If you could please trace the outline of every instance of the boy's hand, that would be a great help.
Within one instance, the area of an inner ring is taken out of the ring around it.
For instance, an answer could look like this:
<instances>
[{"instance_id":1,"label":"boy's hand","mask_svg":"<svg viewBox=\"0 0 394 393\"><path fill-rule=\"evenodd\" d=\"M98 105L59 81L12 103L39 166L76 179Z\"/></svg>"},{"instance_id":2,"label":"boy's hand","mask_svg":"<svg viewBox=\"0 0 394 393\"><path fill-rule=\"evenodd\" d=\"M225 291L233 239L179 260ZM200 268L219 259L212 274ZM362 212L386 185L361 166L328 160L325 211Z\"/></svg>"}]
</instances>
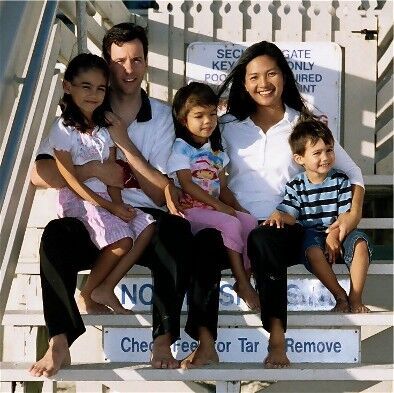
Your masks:
<instances>
[{"instance_id":1,"label":"boy's hand","mask_svg":"<svg viewBox=\"0 0 394 393\"><path fill-rule=\"evenodd\" d=\"M219 201L219 202L215 208L216 210L221 212L232 216L236 216L236 212L235 209L230 206L223 203Z\"/></svg>"},{"instance_id":2,"label":"boy's hand","mask_svg":"<svg viewBox=\"0 0 394 393\"><path fill-rule=\"evenodd\" d=\"M284 228L284 221L282 213L278 211L274 211L270 216L270 217L261 224L262 225L276 226L278 229L283 228Z\"/></svg>"},{"instance_id":3,"label":"boy's hand","mask_svg":"<svg viewBox=\"0 0 394 393\"><path fill-rule=\"evenodd\" d=\"M126 222L128 222L133 219L136 215L135 209L130 205L126 204L122 202L123 203L112 203L109 211L121 219Z\"/></svg>"},{"instance_id":4,"label":"boy's hand","mask_svg":"<svg viewBox=\"0 0 394 393\"><path fill-rule=\"evenodd\" d=\"M351 211L340 214L337 219L334 223L330 225L326 232L329 233L333 231L334 230L339 229L340 232L339 237L339 241L343 241L346 236L354 229L356 228L360 220L360 217L356 214Z\"/></svg>"},{"instance_id":5,"label":"boy's hand","mask_svg":"<svg viewBox=\"0 0 394 393\"><path fill-rule=\"evenodd\" d=\"M325 254L326 254L328 262L331 264L334 264L341 253L341 243L339 239L339 231L335 231L328 234L326 240Z\"/></svg>"}]
</instances>

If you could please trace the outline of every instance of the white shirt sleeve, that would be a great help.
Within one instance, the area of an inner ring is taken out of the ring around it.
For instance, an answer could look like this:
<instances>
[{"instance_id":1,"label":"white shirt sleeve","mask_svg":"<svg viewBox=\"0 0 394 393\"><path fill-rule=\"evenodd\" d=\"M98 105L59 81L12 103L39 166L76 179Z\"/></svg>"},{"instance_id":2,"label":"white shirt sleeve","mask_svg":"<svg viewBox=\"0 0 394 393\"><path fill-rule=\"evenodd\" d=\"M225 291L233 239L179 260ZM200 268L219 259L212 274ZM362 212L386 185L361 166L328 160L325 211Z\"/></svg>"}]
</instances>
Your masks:
<instances>
[{"instance_id":1,"label":"white shirt sleeve","mask_svg":"<svg viewBox=\"0 0 394 393\"><path fill-rule=\"evenodd\" d=\"M334 150L336 156L335 163L335 168L340 170L344 172L348 177L352 185L358 185L364 188L364 183L362 174L361 170L346 152L335 139Z\"/></svg>"},{"instance_id":2,"label":"white shirt sleeve","mask_svg":"<svg viewBox=\"0 0 394 393\"><path fill-rule=\"evenodd\" d=\"M191 166L190 161L190 156L188 153L189 149L189 145L181 139L176 139L173 145L172 149L167 165L167 173L172 176L176 171L184 169L190 169Z\"/></svg>"},{"instance_id":3,"label":"white shirt sleeve","mask_svg":"<svg viewBox=\"0 0 394 393\"><path fill-rule=\"evenodd\" d=\"M159 129L157 132L157 137L154 142L151 150L149 156L149 163L154 167L164 174L168 173L167 172L167 164L169 157L171 153L171 149L175 139L175 135L172 117L170 111L166 112L168 113L163 114L163 121L159 126L158 124Z\"/></svg>"},{"instance_id":4,"label":"white shirt sleeve","mask_svg":"<svg viewBox=\"0 0 394 393\"><path fill-rule=\"evenodd\" d=\"M51 147L55 150L66 151L71 151L72 143L72 139L71 135L72 131L69 127L64 126L61 120L60 120L55 123L50 131L49 136L49 143Z\"/></svg>"}]
</instances>

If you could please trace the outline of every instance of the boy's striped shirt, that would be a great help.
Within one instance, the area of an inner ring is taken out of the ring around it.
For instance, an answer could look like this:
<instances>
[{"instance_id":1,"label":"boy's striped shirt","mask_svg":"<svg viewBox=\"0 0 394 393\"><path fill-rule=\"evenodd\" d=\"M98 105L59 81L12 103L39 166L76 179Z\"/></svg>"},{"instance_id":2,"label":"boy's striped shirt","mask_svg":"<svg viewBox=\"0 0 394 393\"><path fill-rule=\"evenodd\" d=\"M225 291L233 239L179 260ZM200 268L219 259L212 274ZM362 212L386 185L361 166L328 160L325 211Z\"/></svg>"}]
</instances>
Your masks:
<instances>
[{"instance_id":1,"label":"boy's striped shirt","mask_svg":"<svg viewBox=\"0 0 394 393\"><path fill-rule=\"evenodd\" d=\"M305 227L324 230L337 219L338 215L350 210L352 197L351 184L346 174L335 169L331 169L322 183L314 184L310 182L305 172L299 174L286 184L284 200L278 205L277 210L290 214L297 219L299 223Z\"/></svg>"}]
</instances>

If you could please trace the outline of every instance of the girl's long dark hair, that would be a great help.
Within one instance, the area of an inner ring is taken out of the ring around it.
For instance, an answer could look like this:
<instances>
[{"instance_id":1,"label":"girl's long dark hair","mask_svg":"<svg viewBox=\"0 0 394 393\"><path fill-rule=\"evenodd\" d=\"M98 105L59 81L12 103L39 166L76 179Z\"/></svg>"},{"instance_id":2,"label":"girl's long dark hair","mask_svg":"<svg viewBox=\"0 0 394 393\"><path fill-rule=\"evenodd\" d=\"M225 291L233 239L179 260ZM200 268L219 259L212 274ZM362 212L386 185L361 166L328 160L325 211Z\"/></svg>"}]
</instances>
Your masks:
<instances>
[{"instance_id":1,"label":"girl's long dark hair","mask_svg":"<svg viewBox=\"0 0 394 393\"><path fill-rule=\"evenodd\" d=\"M247 48L242 55L221 86L218 93L219 97L226 91L231 83L228 100L227 111L238 119L243 120L254 113L256 110L256 104L245 88L246 67L251 61L257 57L265 55L271 57L276 63L283 75L284 81L284 87L282 95L282 102L288 106L300 112L303 119L314 117L307 107L298 89L293 73L288 64L281 50L275 44L265 41L261 41Z\"/></svg>"},{"instance_id":2,"label":"girl's long dark hair","mask_svg":"<svg viewBox=\"0 0 394 393\"><path fill-rule=\"evenodd\" d=\"M193 139L191 133L183 123L191 109L196 106L213 106L217 107L219 99L212 89L208 85L197 82L191 82L190 84L182 87L177 91L173 100L172 111L176 137L184 140L189 144L196 147L196 144ZM211 145L213 151L223 151L219 127L218 124L209 138Z\"/></svg>"},{"instance_id":3,"label":"girl's long dark hair","mask_svg":"<svg viewBox=\"0 0 394 393\"><path fill-rule=\"evenodd\" d=\"M68 65L64 75L64 80L72 83L75 77L76 77L82 72L94 69L102 71L103 75L108 83L109 75L109 71L108 66L104 59L96 55L86 53L82 53L73 58ZM82 133L84 133L88 130L90 126L87 120L79 108L74 102L70 94L64 93L64 94L59 104L61 108L63 123L66 126L72 126ZM107 127L109 124L105 118L105 111L111 111L107 92L106 94L103 103L93 111L92 119L95 126L103 127Z\"/></svg>"}]
</instances>

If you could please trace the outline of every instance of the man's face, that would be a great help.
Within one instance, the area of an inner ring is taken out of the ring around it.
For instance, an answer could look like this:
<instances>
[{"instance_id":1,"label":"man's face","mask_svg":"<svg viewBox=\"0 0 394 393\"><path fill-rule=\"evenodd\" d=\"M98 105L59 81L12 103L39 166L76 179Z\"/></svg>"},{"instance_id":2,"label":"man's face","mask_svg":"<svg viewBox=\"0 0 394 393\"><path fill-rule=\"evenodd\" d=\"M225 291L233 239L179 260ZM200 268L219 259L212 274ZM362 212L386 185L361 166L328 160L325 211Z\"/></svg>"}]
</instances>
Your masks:
<instances>
[{"instance_id":1,"label":"man's face","mask_svg":"<svg viewBox=\"0 0 394 393\"><path fill-rule=\"evenodd\" d=\"M146 60L144 57L143 46L140 40L134 39L119 46L113 43L110 49L110 55L111 59L109 64L110 72L110 78L111 88L118 93L129 96L133 96L140 92L141 85L147 66Z\"/></svg>"}]
</instances>

